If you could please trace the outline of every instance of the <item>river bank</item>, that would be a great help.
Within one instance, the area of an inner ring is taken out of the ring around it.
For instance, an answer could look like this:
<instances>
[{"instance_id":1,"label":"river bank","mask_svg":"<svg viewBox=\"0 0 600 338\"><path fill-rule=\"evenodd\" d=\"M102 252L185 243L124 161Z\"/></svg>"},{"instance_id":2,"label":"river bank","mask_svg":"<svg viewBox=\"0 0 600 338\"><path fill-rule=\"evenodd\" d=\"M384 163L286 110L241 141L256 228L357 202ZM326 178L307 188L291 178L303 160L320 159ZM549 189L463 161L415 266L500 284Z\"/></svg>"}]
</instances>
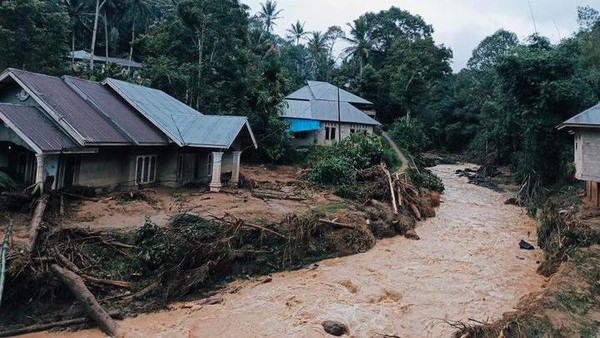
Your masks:
<instances>
[{"instance_id":1,"label":"river bank","mask_svg":"<svg viewBox=\"0 0 600 338\"><path fill-rule=\"evenodd\" d=\"M398 237L381 240L368 252L351 256L323 261L309 269L272 274L270 284L255 280L237 281L227 286L220 294L224 298L221 304L200 306L196 301L174 305L171 311L141 315L121 322L122 327L132 336L282 336L326 336L320 324L325 320L339 320L347 325L351 334L358 337L386 335L432 337L449 336L456 330L445 321L490 321L500 318L504 312L514 309L523 295L542 290L546 279L535 272L542 255L541 250L527 251L520 250L518 244L522 238L535 244L535 224L520 207L504 204L505 197L499 193L467 183L465 178L457 177L454 172L465 167L458 165L442 165L432 170L444 180L446 191L436 217L420 223L417 230L422 240L412 241ZM102 337L101 331L89 330L70 334L79 337ZM59 334L47 333L40 336L65 336L64 332Z\"/></svg>"}]
</instances>

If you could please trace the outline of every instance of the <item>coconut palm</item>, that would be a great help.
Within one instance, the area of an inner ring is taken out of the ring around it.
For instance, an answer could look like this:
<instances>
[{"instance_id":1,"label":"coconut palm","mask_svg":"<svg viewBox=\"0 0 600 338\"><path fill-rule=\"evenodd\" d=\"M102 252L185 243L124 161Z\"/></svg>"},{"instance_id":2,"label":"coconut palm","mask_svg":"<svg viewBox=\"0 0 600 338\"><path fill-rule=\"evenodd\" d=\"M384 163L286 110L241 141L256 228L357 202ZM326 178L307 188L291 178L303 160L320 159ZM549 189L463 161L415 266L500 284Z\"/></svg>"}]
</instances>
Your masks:
<instances>
[{"instance_id":1,"label":"coconut palm","mask_svg":"<svg viewBox=\"0 0 600 338\"><path fill-rule=\"evenodd\" d=\"M289 34L290 39L294 39L296 41L296 45L299 45L300 40L306 35L309 33L304 30L305 23L300 23L299 19L295 24L292 24L290 29L286 30Z\"/></svg>"},{"instance_id":2,"label":"coconut palm","mask_svg":"<svg viewBox=\"0 0 600 338\"><path fill-rule=\"evenodd\" d=\"M265 30L270 33L275 25L275 21L280 18L279 15L283 10L277 10L277 1L268 0L264 3L261 3L261 10L258 15L265 25Z\"/></svg>"},{"instance_id":3,"label":"coconut palm","mask_svg":"<svg viewBox=\"0 0 600 338\"><path fill-rule=\"evenodd\" d=\"M71 67L75 66L74 65L74 58L76 33L77 27L83 24L85 17L88 13L86 11L86 4L85 0L58 0L56 3L64 9L67 13L70 19L71 31Z\"/></svg>"},{"instance_id":4,"label":"coconut palm","mask_svg":"<svg viewBox=\"0 0 600 338\"><path fill-rule=\"evenodd\" d=\"M318 32L312 32L310 37L308 39L307 49L308 49L311 66L310 67L313 74L315 77L319 73L319 69L323 67L320 67L327 62L328 50L328 40L325 34Z\"/></svg>"},{"instance_id":5,"label":"coconut palm","mask_svg":"<svg viewBox=\"0 0 600 338\"><path fill-rule=\"evenodd\" d=\"M136 25L142 24L155 17L155 14L152 10L152 5L151 1L147 0L128 0L125 5L126 9L125 17L131 24L131 38L130 45L129 60L132 60L135 39Z\"/></svg>"},{"instance_id":6,"label":"coconut palm","mask_svg":"<svg viewBox=\"0 0 600 338\"><path fill-rule=\"evenodd\" d=\"M371 26L367 20L361 17L361 18L355 20L354 25L348 24L350 28L350 37L344 37L345 40L351 44L351 45L344 50L347 55L357 59L359 63L359 67L360 75L362 75L363 69L367 62L377 40L371 37Z\"/></svg>"}]
</instances>

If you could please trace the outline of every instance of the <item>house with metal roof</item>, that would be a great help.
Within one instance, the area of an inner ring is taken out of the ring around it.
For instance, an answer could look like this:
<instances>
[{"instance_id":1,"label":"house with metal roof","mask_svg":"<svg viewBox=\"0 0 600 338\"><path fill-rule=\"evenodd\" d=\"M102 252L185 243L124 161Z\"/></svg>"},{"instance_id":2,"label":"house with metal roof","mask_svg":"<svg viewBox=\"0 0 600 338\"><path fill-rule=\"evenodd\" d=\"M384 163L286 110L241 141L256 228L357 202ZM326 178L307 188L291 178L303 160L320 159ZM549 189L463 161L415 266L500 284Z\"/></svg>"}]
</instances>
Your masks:
<instances>
[{"instance_id":1,"label":"house with metal roof","mask_svg":"<svg viewBox=\"0 0 600 338\"><path fill-rule=\"evenodd\" d=\"M95 63L105 64L109 63L113 63L117 65L122 67L131 69L136 70L143 68L142 64L133 60L126 59L120 58L99 56L95 55L93 57L90 53L83 50L79 50L68 53L67 57L70 61L74 61L76 63L81 63L86 67L90 61L90 57L92 57Z\"/></svg>"},{"instance_id":2,"label":"house with metal roof","mask_svg":"<svg viewBox=\"0 0 600 338\"><path fill-rule=\"evenodd\" d=\"M68 76L61 78L7 68L0 76L0 165L26 184L44 183L55 190L76 185L93 187L124 188L148 184L160 184L170 186L180 186L191 182L208 183L212 191L219 191L223 177L228 177L233 185L238 182L242 150L257 145L246 117L205 115L161 91L143 86L112 79L99 83Z\"/></svg>"},{"instance_id":3,"label":"house with metal roof","mask_svg":"<svg viewBox=\"0 0 600 338\"><path fill-rule=\"evenodd\" d=\"M586 182L586 196L595 206L600 206L600 191L599 187L600 179L600 103L590 108L560 124L557 128L559 130L565 130L574 135L574 159L576 170L575 178Z\"/></svg>"},{"instance_id":4,"label":"house with metal roof","mask_svg":"<svg viewBox=\"0 0 600 338\"><path fill-rule=\"evenodd\" d=\"M337 141L345 139L353 133L358 132L372 133L374 127L381 124L374 119L375 113L372 103L338 87L326 82L308 81L306 86L294 92L286 97L285 104L280 115L282 119L288 123L288 130L294 137L293 141L294 146L317 145L330 145Z\"/></svg>"}]
</instances>

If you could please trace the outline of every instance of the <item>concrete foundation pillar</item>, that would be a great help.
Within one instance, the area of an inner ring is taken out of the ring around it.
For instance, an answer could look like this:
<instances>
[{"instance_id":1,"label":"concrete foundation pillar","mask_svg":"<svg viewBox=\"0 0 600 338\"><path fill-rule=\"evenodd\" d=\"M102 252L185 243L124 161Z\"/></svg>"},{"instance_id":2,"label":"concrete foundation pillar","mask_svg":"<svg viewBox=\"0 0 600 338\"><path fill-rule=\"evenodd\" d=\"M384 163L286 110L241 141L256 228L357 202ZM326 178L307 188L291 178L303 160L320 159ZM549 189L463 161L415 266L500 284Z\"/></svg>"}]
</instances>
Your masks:
<instances>
[{"instance_id":1,"label":"concrete foundation pillar","mask_svg":"<svg viewBox=\"0 0 600 338\"><path fill-rule=\"evenodd\" d=\"M35 183L39 185L43 193L43 188L45 180L44 159L44 155L42 154L36 154L36 176Z\"/></svg>"},{"instance_id":2,"label":"concrete foundation pillar","mask_svg":"<svg viewBox=\"0 0 600 338\"><path fill-rule=\"evenodd\" d=\"M212 152L212 179L209 185L211 192L219 192L222 186L221 179L221 171L223 152Z\"/></svg>"},{"instance_id":3,"label":"concrete foundation pillar","mask_svg":"<svg viewBox=\"0 0 600 338\"><path fill-rule=\"evenodd\" d=\"M237 186L237 185L239 181L240 169L241 151L233 151L232 154L232 175L230 180L230 184L233 186Z\"/></svg>"}]
</instances>

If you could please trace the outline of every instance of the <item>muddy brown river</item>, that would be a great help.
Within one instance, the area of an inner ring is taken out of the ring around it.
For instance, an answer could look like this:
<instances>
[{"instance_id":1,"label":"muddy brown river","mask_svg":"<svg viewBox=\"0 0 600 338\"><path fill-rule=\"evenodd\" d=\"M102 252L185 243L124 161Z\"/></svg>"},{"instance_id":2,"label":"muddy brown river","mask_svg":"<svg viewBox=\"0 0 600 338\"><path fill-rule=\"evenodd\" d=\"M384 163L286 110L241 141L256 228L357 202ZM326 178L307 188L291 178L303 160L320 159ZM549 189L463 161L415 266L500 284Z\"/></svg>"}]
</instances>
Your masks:
<instances>
[{"instance_id":1,"label":"muddy brown river","mask_svg":"<svg viewBox=\"0 0 600 338\"><path fill-rule=\"evenodd\" d=\"M272 282L242 281L234 282L223 291L223 304L200 306L193 302L175 305L172 311L142 315L121 322L121 327L132 337L316 337L327 336L320 324L325 320L336 320L346 323L353 337L375 337L385 335L408 337L439 337L450 336L454 330L443 321L495 320L515 307L522 296L541 290L545 278L536 274L537 262L542 256L541 250L527 251L519 250L518 241L525 238L535 245L535 222L527 217L523 209L503 203L506 197L499 193L466 183L466 179L457 177L454 173L456 169L463 169L465 165L442 165L432 170L444 180L446 191L436 217L420 223L417 232L422 240L413 241L398 237L379 241L373 249L365 253L320 262L318 268L273 274ZM98 329L69 334L74 337L103 337ZM40 335L29 335L49 337L60 334L45 333Z\"/></svg>"}]
</instances>

